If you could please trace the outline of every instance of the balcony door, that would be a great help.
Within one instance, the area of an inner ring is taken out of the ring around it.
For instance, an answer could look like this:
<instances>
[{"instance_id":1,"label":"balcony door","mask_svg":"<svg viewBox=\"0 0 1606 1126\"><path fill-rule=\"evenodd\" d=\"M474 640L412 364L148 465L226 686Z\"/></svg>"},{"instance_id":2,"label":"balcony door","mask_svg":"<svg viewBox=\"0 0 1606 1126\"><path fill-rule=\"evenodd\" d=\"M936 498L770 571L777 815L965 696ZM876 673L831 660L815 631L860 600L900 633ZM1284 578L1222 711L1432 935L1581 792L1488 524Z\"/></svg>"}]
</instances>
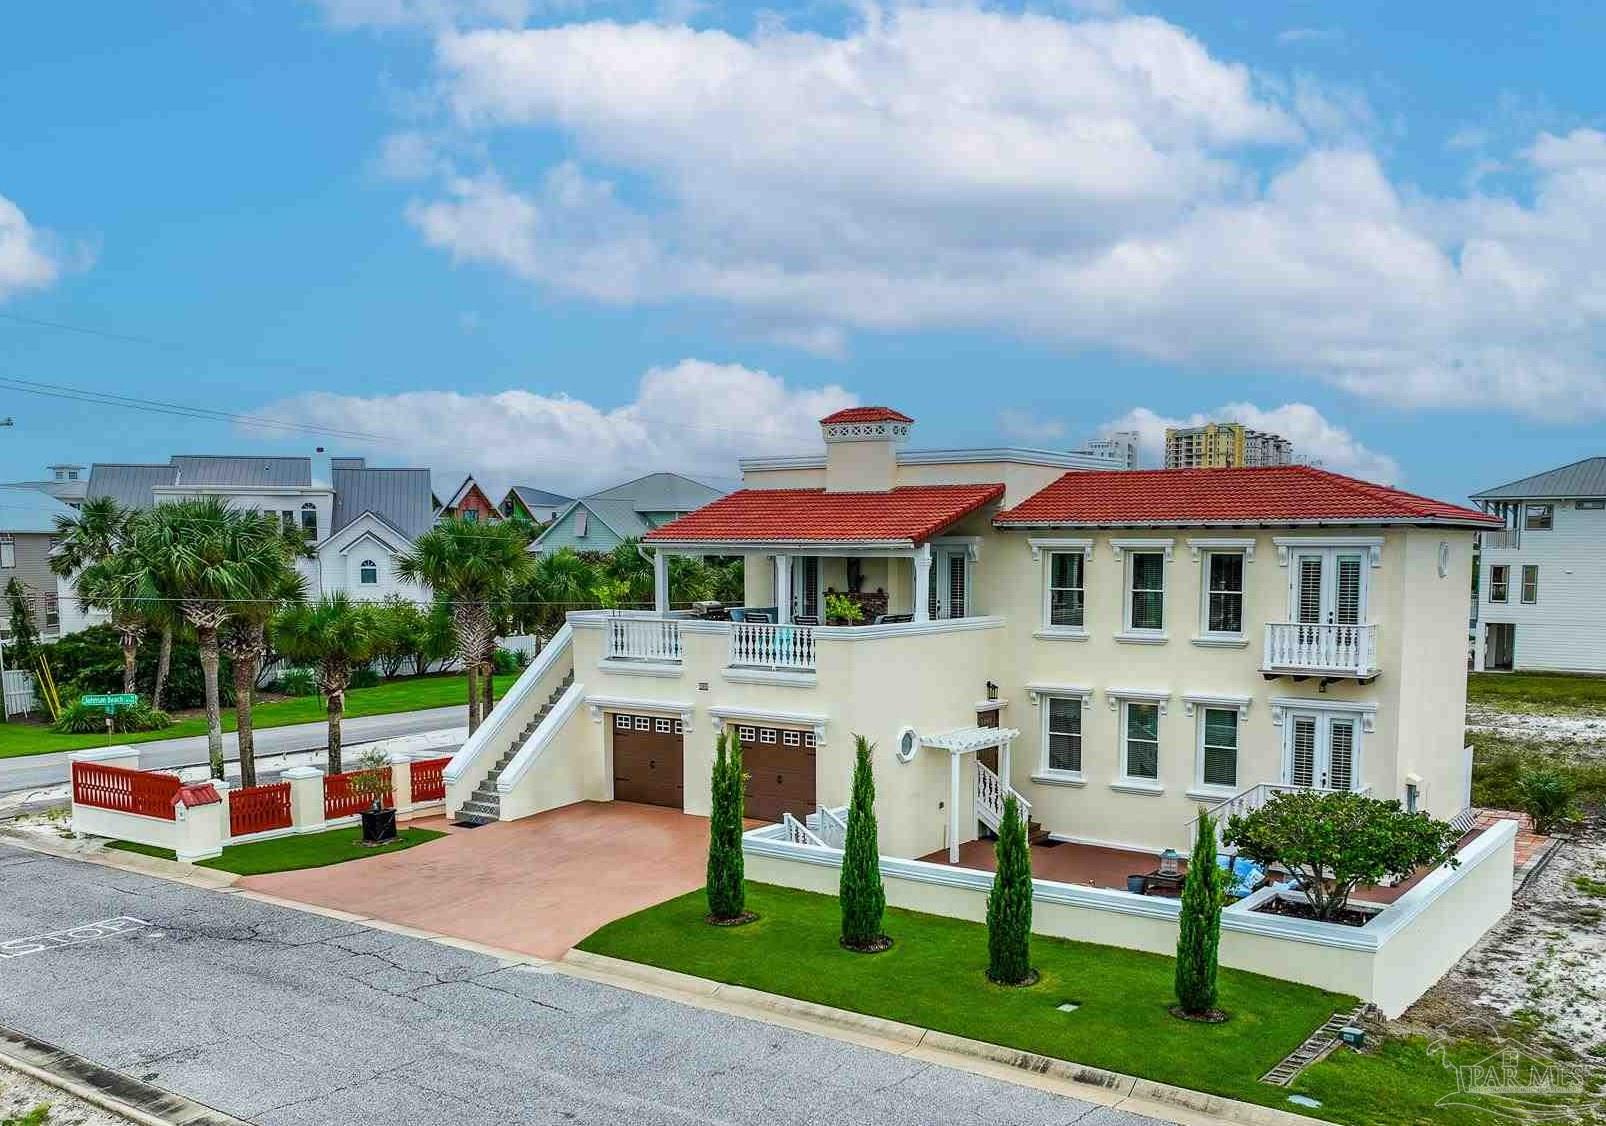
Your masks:
<instances>
[{"instance_id":1,"label":"balcony door","mask_svg":"<svg viewBox=\"0 0 1606 1126\"><path fill-rule=\"evenodd\" d=\"M1355 790L1359 782L1358 757L1360 720L1358 716L1313 710L1309 711L1291 711L1285 721L1286 739L1284 773L1284 783L1303 788Z\"/></svg>"},{"instance_id":2,"label":"balcony door","mask_svg":"<svg viewBox=\"0 0 1606 1126\"><path fill-rule=\"evenodd\" d=\"M928 598L928 616L934 620L966 617L969 612L969 597L970 563L968 549L963 547L952 548L940 547L933 549Z\"/></svg>"},{"instance_id":3,"label":"balcony door","mask_svg":"<svg viewBox=\"0 0 1606 1126\"><path fill-rule=\"evenodd\" d=\"M822 609L821 602L820 563L819 556L794 556L791 561L791 616L794 621L801 617L812 619L817 625L821 618Z\"/></svg>"},{"instance_id":4,"label":"balcony door","mask_svg":"<svg viewBox=\"0 0 1606 1126\"><path fill-rule=\"evenodd\" d=\"M1363 623L1365 611L1366 554L1362 551L1342 548L1297 549L1293 554L1291 573L1291 612L1295 622L1305 625L1357 625Z\"/></svg>"}]
</instances>

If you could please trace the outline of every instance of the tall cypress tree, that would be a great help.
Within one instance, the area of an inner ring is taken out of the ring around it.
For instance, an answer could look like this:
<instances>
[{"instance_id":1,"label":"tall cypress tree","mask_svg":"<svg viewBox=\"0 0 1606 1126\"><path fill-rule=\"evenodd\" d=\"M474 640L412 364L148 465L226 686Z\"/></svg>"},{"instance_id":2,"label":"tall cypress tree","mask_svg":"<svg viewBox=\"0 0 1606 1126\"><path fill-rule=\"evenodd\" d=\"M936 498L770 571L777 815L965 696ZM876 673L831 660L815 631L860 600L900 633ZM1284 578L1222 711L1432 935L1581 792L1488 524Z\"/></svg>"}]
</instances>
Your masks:
<instances>
[{"instance_id":1,"label":"tall cypress tree","mask_svg":"<svg viewBox=\"0 0 1606 1126\"><path fill-rule=\"evenodd\" d=\"M1175 969L1175 991L1180 1013L1192 1017L1212 1016L1217 1010L1217 977L1224 874L1216 864L1217 846L1216 824L1211 816L1201 812L1182 892L1180 922Z\"/></svg>"},{"instance_id":2,"label":"tall cypress tree","mask_svg":"<svg viewBox=\"0 0 1606 1126\"><path fill-rule=\"evenodd\" d=\"M1030 984L1036 976L1030 965L1030 941L1032 910L1032 880L1027 832L1016 797L1011 793L1006 797L995 848L995 878L987 903L988 949L989 954L988 977L995 982L1012 985Z\"/></svg>"},{"instance_id":3,"label":"tall cypress tree","mask_svg":"<svg viewBox=\"0 0 1606 1126\"><path fill-rule=\"evenodd\" d=\"M741 842L743 828L745 780L740 742L734 730L727 729L716 741L716 755L711 774L710 835L705 889L711 921L723 924L746 918L744 866Z\"/></svg>"},{"instance_id":4,"label":"tall cypress tree","mask_svg":"<svg viewBox=\"0 0 1606 1126\"><path fill-rule=\"evenodd\" d=\"M855 736L855 764L839 886L839 899L842 923L841 944L850 949L869 952L885 949L890 943L883 932L885 893L879 869L878 832L874 809L874 785L872 767L873 746L864 736Z\"/></svg>"}]
</instances>

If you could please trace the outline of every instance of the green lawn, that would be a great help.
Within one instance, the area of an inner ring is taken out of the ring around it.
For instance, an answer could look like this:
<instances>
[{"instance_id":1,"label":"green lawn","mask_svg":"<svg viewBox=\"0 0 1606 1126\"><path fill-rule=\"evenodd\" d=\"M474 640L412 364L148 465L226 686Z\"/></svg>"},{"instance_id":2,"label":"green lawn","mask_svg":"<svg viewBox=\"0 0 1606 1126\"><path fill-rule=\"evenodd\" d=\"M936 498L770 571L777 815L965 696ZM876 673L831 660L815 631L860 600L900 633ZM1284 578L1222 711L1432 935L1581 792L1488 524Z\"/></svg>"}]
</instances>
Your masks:
<instances>
[{"instance_id":1,"label":"green lawn","mask_svg":"<svg viewBox=\"0 0 1606 1126\"><path fill-rule=\"evenodd\" d=\"M368 688L347 691L345 717L386 714L462 704L466 706L466 679L460 674L402 678ZM108 739L102 734L56 734L43 724L13 722L0 724L0 759L105 745ZM260 703L254 710L254 726L259 729L322 721L327 717L325 703L319 695ZM163 731L114 735L113 743L133 743L206 734L205 716L187 716ZM516 675L496 676L496 688L498 699L513 684ZM228 708L223 713L224 730L234 730L234 709Z\"/></svg>"},{"instance_id":2,"label":"green lawn","mask_svg":"<svg viewBox=\"0 0 1606 1126\"><path fill-rule=\"evenodd\" d=\"M1522 711L1570 710L1606 713L1606 676L1533 672L1509 673L1469 673L1468 690L1469 702Z\"/></svg>"},{"instance_id":3,"label":"green lawn","mask_svg":"<svg viewBox=\"0 0 1606 1126\"><path fill-rule=\"evenodd\" d=\"M699 890L607 925L580 943L580 949L922 1026L1111 1070L1302 1113L1370 1126L1465 1122L1465 1111L1435 1108L1435 1101L1455 1088L1454 1079L1420 1039L1394 1039L1361 1055L1345 1048L1285 1089L1260 1084L1257 1079L1334 1012L1352 1008L1354 999L1289 982L1233 970L1221 971L1221 1002L1232 1018L1222 1025L1192 1024L1171 1017L1173 962L1171 958L1111 947L1036 937L1032 956L1042 980L1026 990L995 986L985 978L986 928L964 921L889 908L886 929L896 942L889 952L871 956L849 953L837 945L838 906L834 897L757 884L749 886L749 907L761 914L758 922L738 928L715 928L702 921L707 906ZM1287 1103L1292 1092L1313 1096L1325 1104L1317 1111ZM1473 1062L1487 1051L1471 1043L1454 1052L1457 1062ZM1057 1011L1066 1000L1081 1006L1072 1014Z\"/></svg>"},{"instance_id":4,"label":"green lawn","mask_svg":"<svg viewBox=\"0 0 1606 1126\"><path fill-rule=\"evenodd\" d=\"M225 847L220 857L198 862L197 866L246 875L316 868L403 850L446 835L439 831L401 827L396 841L373 847L361 845L361 827L344 827L316 834L292 836ZM128 841L112 841L106 847L167 859L175 859L175 854L169 849Z\"/></svg>"}]
</instances>

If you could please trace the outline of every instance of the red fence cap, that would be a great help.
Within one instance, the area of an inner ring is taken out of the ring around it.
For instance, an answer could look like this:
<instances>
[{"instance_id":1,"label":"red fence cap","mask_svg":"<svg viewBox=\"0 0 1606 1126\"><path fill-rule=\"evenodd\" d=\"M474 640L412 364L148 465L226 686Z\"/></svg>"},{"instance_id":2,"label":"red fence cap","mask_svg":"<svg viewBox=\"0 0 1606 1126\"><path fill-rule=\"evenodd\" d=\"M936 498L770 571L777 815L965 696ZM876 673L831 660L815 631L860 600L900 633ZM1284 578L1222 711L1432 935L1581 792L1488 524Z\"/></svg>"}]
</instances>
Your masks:
<instances>
[{"instance_id":1,"label":"red fence cap","mask_svg":"<svg viewBox=\"0 0 1606 1126\"><path fill-rule=\"evenodd\" d=\"M174 805L181 804L187 808L216 803L220 803L222 799L217 790L210 782L181 785L173 798Z\"/></svg>"}]
</instances>

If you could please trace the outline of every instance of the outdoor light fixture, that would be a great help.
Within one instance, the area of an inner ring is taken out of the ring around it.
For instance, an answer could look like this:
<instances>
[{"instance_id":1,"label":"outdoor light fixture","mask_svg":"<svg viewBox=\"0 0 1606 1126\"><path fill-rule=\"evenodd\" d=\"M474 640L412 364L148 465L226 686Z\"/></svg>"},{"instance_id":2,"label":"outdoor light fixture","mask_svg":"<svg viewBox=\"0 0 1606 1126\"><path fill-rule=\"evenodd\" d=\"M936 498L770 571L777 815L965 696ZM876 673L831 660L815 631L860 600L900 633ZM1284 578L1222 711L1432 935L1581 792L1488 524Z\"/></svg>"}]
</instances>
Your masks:
<instances>
[{"instance_id":1,"label":"outdoor light fixture","mask_svg":"<svg viewBox=\"0 0 1606 1126\"><path fill-rule=\"evenodd\" d=\"M994 701L998 699L998 684L989 680L986 683L986 699L989 701Z\"/></svg>"},{"instance_id":2,"label":"outdoor light fixture","mask_svg":"<svg viewBox=\"0 0 1606 1126\"><path fill-rule=\"evenodd\" d=\"M1176 876L1179 871L1179 853L1173 848L1168 848L1160 855L1159 866L1159 874L1163 876Z\"/></svg>"}]
</instances>

